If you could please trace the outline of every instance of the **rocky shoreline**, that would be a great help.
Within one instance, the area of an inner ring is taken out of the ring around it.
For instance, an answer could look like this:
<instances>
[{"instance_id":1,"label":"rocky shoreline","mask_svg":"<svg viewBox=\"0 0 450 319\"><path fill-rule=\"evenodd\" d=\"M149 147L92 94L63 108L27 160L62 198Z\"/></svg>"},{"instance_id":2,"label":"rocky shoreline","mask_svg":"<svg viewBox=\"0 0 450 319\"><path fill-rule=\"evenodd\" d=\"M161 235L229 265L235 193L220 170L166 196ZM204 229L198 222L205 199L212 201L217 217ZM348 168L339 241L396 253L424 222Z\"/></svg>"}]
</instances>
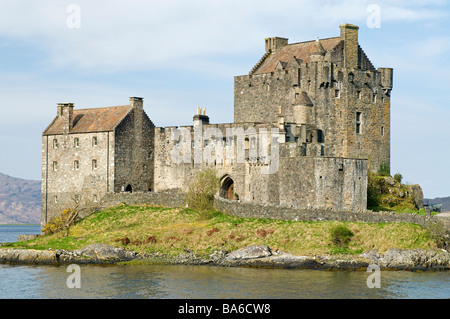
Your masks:
<instances>
[{"instance_id":1,"label":"rocky shoreline","mask_svg":"<svg viewBox=\"0 0 450 319\"><path fill-rule=\"evenodd\" d=\"M217 251L208 256L197 256L192 252L188 251L175 257L162 254L143 255L125 249L102 244L93 244L76 251L59 250L50 250L12 249L4 248L0 249L0 264L62 265L71 264L88 264L103 265L123 263L186 265L203 265L237 267L275 268L292 269L350 270L366 270L368 266L374 264L379 266L381 270L438 271L450 271L450 253L443 250L407 250L391 249L382 254L372 251L355 256L295 256L291 254L282 252L274 252L267 246L249 246L229 253L221 251Z\"/></svg>"}]
</instances>

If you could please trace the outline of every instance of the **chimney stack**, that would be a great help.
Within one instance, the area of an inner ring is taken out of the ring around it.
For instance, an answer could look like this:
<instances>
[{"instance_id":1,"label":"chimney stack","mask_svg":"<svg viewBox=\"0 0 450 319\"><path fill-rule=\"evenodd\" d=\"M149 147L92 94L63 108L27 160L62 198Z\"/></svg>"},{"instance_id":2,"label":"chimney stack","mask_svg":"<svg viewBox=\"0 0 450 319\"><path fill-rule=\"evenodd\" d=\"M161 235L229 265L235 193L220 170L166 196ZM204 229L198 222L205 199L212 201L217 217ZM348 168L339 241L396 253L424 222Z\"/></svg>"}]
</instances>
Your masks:
<instances>
[{"instance_id":1,"label":"chimney stack","mask_svg":"<svg viewBox=\"0 0 450 319\"><path fill-rule=\"evenodd\" d=\"M194 125L205 124L209 124L209 118L206 114L206 108L197 107L197 114L193 117Z\"/></svg>"},{"instance_id":2,"label":"chimney stack","mask_svg":"<svg viewBox=\"0 0 450 319\"><path fill-rule=\"evenodd\" d=\"M143 110L143 98L139 97L130 97L130 106L133 106L131 107L139 109Z\"/></svg>"},{"instance_id":3,"label":"chimney stack","mask_svg":"<svg viewBox=\"0 0 450 319\"><path fill-rule=\"evenodd\" d=\"M344 44L344 66L351 69L355 69L359 68L360 64L358 50L359 52L358 43L358 31L359 27L355 25L349 24L341 24L340 27L340 37Z\"/></svg>"},{"instance_id":4,"label":"chimney stack","mask_svg":"<svg viewBox=\"0 0 450 319\"><path fill-rule=\"evenodd\" d=\"M275 37L265 38L265 47L266 53L273 53L277 51L288 44L288 40L287 38Z\"/></svg>"},{"instance_id":5,"label":"chimney stack","mask_svg":"<svg viewBox=\"0 0 450 319\"><path fill-rule=\"evenodd\" d=\"M64 134L67 134L72 130L73 126L73 112L74 104L72 103L58 103L57 106L57 110L58 116L62 118L63 120L63 128Z\"/></svg>"}]
</instances>

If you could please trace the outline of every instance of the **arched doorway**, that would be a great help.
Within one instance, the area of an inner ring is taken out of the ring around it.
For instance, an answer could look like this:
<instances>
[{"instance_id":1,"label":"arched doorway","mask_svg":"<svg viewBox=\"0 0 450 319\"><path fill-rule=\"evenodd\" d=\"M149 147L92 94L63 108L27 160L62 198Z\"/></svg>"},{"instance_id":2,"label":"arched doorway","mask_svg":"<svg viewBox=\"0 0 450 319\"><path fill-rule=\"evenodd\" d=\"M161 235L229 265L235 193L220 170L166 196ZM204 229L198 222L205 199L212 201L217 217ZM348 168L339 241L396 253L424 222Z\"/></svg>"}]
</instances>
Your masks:
<instances>
[{"instance_id":1,"label":"arched doorway","mask_svg":"<svg viewBox=\"0 0 450 319\"><path fill-rule=\"evenodd\" d=\"M127 186L125 189L126 192L130 192L131 194L132 190L132 186L130 184L128 185Z\"/></svg>"},{"instance_id":2,"label":"arched doorway","mask_svg":"<svg viewBox=\"0 0 450 319\"><path fill-rule=\"evenodd\" d=\"M234 182L230 176L226 175L222 180L221 185L220 196L229 200L233 200L234 198Z\"/></svg>"}]
</instances>

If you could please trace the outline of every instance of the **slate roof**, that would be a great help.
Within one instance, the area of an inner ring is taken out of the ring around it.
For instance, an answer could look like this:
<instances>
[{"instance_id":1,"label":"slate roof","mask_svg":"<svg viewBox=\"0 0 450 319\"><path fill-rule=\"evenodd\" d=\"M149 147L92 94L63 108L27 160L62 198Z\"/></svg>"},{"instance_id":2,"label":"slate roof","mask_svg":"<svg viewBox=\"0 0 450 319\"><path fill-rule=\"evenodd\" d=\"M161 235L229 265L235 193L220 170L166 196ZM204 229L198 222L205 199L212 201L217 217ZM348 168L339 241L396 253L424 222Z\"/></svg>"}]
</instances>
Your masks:
<instances>
[{"instance_id":1,"label":"slate roof","mask_svg":"<svg viewBox=\"0 0 450 319\"><path fill-rule=\"evenodd\" d=\"M289 44L281 48L276 52L269 55L267 57L261 65L257 68L253 74L261 74L265 73L274 72L277 65L278 61L289 62L294 56L297 60L301 59L305 63L310 62L310 53L318 52L318 47L315 39L311 41ZM331 50L335 47L340 43L341 39L340 37L332 37L334 38L320 39L319 42L325 52ZM323 52L320 47L319 51Z\"/></svg>"},{"instance_id":2,"label":"slate roof","mask_svg":"<svg viewBox=\"0 0 450 319\"><path fill-rule=\"evenodd\" d=\"M128 105L123 106L105 107L101 108L79 109L73 109L73 127L69 133L77 133L100 132L113 131L117 125L121 122L132 109L132 106ZM63 134L63 118L57 116L42 134L45 135L52 135Z\"/></svg>"}]
</instances>

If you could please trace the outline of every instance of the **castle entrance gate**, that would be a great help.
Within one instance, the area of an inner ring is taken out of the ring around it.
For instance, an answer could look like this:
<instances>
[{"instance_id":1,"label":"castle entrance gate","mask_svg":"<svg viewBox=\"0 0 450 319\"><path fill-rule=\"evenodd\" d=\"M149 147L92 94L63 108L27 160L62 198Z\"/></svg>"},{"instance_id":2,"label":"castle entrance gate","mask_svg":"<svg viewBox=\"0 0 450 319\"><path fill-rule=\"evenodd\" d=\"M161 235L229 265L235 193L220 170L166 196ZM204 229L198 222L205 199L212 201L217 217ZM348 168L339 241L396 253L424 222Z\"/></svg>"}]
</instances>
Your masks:
<instances>
[{"instance_id":1,"label":"castle entrance gate","mask_svg":"<svg viewBox=\"0 0 450 319\"><path fill-rule=\"evenodd\" d=\"M227 175L223 178L222 179L221 187L220 192L220 196L229 200L233 200L234 198L234 182L231 178L231 177Z\"/></svg>"}]
</instances>

